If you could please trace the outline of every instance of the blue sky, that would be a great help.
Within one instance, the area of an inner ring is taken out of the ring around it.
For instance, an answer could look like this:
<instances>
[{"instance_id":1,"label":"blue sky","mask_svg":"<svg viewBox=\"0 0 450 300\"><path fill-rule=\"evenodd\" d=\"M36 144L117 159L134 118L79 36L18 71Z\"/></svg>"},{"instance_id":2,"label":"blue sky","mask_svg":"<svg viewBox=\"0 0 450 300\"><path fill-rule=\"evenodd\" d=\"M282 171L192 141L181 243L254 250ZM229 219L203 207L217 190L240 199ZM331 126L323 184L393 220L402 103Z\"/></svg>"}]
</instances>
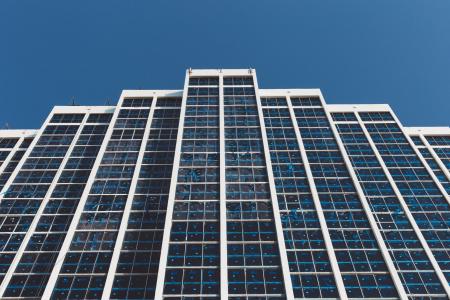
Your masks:
<instances>
[{"instance_id":1,"label":"blue sky","mask_svg":"<svg viewBox=\"0 0 450 300\"><path fill-rule=\"evenodd\" d=\"M450 118L450 0L418 0L290 1L202 1L71 1L25 1L1 0L0 8L0 128L7 122L11 128L38 128L54 105L70 104L72 97L80 105L103 105L108 100L115 105L122 89L182 89L185 68L256 68L261 88L321 88L327 103L389 103L406 126L448 126Z\"/></svg>"}]
</instances>

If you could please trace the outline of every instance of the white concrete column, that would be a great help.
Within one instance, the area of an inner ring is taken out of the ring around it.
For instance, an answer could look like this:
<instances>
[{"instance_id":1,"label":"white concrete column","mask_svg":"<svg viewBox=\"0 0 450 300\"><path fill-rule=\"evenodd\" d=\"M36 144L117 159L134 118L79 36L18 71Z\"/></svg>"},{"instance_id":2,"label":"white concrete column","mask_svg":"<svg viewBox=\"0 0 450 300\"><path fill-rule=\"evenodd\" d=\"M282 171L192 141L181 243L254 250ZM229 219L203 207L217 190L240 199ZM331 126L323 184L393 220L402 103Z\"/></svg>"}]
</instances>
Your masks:
<instances>
[{"instance_id":1,"label":"white concrete column","mask_svg":"<svg viewBox=\"0 0 450 300\"><path fill-rule=\"evenodd\" d=\"M319 197L309 162L298 125L295 114L290 97L291 96L287 96L287 101L290 114L299 147L302 160L304 165L314 204L317 214L326 249L330 262L332 271L336 284L337 289L340 299L348 299L340 270L337 261L334 248L331 239L329 231Z\"/></svg>"},{"instance_id":2,"label":"white concrete column","mask_svg":"<svg viewBox=\"0 0 450 300\"><path fill-rule=\"evenodd\" d=\"M220 201L219 205L220 207L220 292L222 300L228 300L228 263L227 256L227 219L226 196L226 186L225 153L225 133L224 110L223 75L221 71L219 74L219 133L220 153L219 157L220 163Z\"/></svg>"},{"instance_id":3,"label":"white concrete column","mask_svg":"<svg viewBox=\"0 0 450 300\"><path fill-rule=\"evenodd\" d=\"M157 95L153 95L151 106L139 151L139 152L130 186L118 233L115 243L110 265L104 287L102 296L102 300L109 300L111 294L115 275L125 235L132 206L132 204L138 181L146 148L147 142L148 140L156 104L157 100Z\"/></svg>"},{"instance_id":4,"label":"white concrete column","mask_svg":"<svg viewBox=\"0 0 450 300\"><path fill-rule=\"evenodd\" d=\"M120 109L119 109L123 100L123 93L120 99L109 124L107 131L103 140L95 161L92 167L91 172L85 186L84 190L74 214L70 225L67 231L67 234L60 250L51 274L48 281L47 285L43 294L42 299L50 299L51 295L56 284L57 279L62 267L66 255L69 249L78 224L91 189L96 177L97 172L104 155L107 146L113 132L114 128Z\"/></svg>"},{"instance_id":5,"label":"white concrete column","mask_svg":"<svg viewBox=\"0 0 450 300\"><path fill-rule=\"evenodd\" d=\"M181 156L181 149L183 137L184 121L185 117L187 96L189 80L189 69L186 73L183 93L181 107L178 131L177 134L177 140L175 148L171 182L169 191L163 237L157 279L155 295L155 299L162 299L164 286L166 268L167 264L169 245L171 228L173 221L173 213L177 182L178 175Z\"/></svg>"},{"instance_id":6,"label":"white concrete column","mask_svg":"<svg viewBox=\"0 0 450 300\"><path fill-rule=\"evenodd\" d=\"M369 222L372 231L375 237L383 257L400 298L407 300L407 294L404 288L388 250L377 224L376 220L361 186L355 172L336 127L332 118L325 105L324 108L334 135L347 168L349 172L362 205ZM363 129L364 132L363 124L360 124ZM323 98L321 103L324 103Z\"/></svg>"},{"instance_id":7,"label":"white concrete column","mask_svg":"<svg viewBox=\"0 0 450 300\"><path fill-rule=\"evenodd\" d=\"M253 77L256 100L263 143L266 166L270 188L274 220L280 257L282 272L287 299L294 299L294 296L287 255L283 233L283 230L281 222L281 218L277 196L270 154L266 130L264 121L264 117L260 99L257 79L255 70L250 69Z\"/></svg>"}]
</instances>

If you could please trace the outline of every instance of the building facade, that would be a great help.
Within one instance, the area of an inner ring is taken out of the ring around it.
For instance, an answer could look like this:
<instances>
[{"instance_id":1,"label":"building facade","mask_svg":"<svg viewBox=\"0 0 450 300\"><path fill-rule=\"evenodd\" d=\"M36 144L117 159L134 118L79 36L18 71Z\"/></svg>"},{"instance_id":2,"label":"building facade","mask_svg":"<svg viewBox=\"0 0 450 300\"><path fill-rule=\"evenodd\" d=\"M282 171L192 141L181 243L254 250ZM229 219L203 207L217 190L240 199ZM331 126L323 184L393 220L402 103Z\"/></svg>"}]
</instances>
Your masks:
<instances>
[{"instance_id":1,"label":"building facade","mask_svg":"<svg viewBox=\"0 0 450 300\"><path fill-rule=\"evenodd\" d=\"M183 90L124 90L116 106L79 106L55 107L39 130L0 130L0 299L293 299L312 298L347 299L450 299L450 128L404 128L388 105L327 105L319 89L259 89L254 69L187 70Z\"/></svg>"}]
</instances>

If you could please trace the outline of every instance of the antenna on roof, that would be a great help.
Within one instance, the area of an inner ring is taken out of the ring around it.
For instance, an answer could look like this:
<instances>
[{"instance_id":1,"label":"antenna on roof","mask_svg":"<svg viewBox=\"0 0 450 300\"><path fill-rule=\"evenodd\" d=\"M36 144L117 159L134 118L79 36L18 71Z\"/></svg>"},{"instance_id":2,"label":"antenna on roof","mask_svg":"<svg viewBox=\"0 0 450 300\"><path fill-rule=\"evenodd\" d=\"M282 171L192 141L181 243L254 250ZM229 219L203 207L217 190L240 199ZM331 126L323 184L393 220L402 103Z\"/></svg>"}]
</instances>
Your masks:
<instances>
[{"instance_id":1,"label":"antenna on roof","mask_svg":"<svg viewBox=\"0 0 450 300\"><path fill-rule=\"evenodd\" d=\"M72 101L71 105L74 106L76 106L75 102L75 98L73 95L71 99Z\"/></svg>"},{"instance_id":2,"label":"antenna on roof","mask_svg":"<svg viewBox=\"0 0 450 300\"><path fill-rule=\"evenodd\" d=\"M5 129L10 129L9 124L7 121L4 126Z\"/></svg>"},{"instance_id":3,"label":"antenna on roof","mask_svg":"<svg viewBox=\"0 0 450 300\"><path fill-rule=\"evenodd\" d=\"M251 74L252 74L253 71L251 67L250 67L248 71L250 75Z\"/></svg>"},{"instance_id":4,"label":"antenna on roof","mask_svg":"<svg viewBox=\"0 0 450 300\"><path fill-rule=\"evenodd\" d=\"M110 105L110 101L111 100L107 99L106 98L105 105Z\"/></svg>"},{"instance_id":5,"label":"antenna on roof","mask_svg":"<svg viewBox=\"0 0 450 300\"><path fill-rule=\"evenodd\" d=\"M189 74L193 73L192 72L192 68L190 66L189 70Z\"/></svg>"}]
</instances>

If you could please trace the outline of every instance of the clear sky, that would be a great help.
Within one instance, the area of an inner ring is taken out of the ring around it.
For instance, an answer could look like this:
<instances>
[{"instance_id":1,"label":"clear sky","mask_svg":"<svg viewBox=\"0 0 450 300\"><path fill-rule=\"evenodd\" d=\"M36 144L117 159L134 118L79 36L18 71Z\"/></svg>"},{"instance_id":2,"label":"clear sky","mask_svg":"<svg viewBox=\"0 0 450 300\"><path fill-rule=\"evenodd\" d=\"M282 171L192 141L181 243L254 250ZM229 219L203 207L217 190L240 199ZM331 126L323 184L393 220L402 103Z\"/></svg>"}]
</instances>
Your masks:
<instances>
[{"instance_id":1,"label":"clear sky","mask_svg":"<svg viewBox=\"0 0 450 300\"><path fill-rule=\"evenodd\" d=\"M108 100L115 105L122 89L182 89L186 68L256 68L261 88L321 88L327 103L389 103L406 126L448 126L450 119L450 0L384 0L322 1L318 0L272 1L261 0L227 1L198 0L168 1L156 0L134 1L29 1L1 0L0 7L0 128L7 122L11 128L38 128L53 106L70 104L73 97L79 105L104 105Z\"/></svg>"}]
</instances>

